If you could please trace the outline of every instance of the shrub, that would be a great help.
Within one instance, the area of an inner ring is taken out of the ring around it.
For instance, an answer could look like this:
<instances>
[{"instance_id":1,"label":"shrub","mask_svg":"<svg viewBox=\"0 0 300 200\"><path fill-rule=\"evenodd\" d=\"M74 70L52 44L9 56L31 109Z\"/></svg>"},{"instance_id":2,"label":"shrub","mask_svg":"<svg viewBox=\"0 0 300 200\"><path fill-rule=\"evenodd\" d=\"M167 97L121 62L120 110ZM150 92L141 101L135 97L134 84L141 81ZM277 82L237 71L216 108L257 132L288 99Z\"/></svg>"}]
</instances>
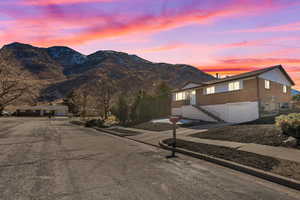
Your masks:
<instances>
[{"instance_id":1,"label":"shrub","mask_svg":"<svg viewBox=\"0 0 300 200\"><path fill-rule=\"evenodd\" d=\"M282 132L286 135L291 136L295 138L300 139L300 113L293 113L286 115L282 115L276 118L276 126L280 128L281 128Z\"/></svg>"},{"instance_id":2,"label":"shrub","mask_svg":"<svg viewBox=\"0 0 300 200\"><path fill-rule=\"evenodd\" d=\"M86 127L96 127L94 126L99 127L104 127L104 121L100 119L94 119L87 121L85 124Z\"/></svg>"},{"instance_id":3,"label":"shrub","mask_svg":"<svg viewBox=\"0 0 300 200\"><path fill-rule=\"evenodd\" d=\"M73 124L81 126L85 125L85 122L81 121L79 121L73 120L75 121L70 121L71 124Z\"/></svg>"},{"instance_id":4,"label":"shrub","mask_svg":"<svg viewBox=\"0 0 300 200\"><path fill-rule=\"evenodd\" d=\"M126 96L125 94L121 94L119 97L117 104L117 105L114 106L111 111L118 119L122 125L126 125L129 120L129 107Z\"/></svg>"}]
</instances>

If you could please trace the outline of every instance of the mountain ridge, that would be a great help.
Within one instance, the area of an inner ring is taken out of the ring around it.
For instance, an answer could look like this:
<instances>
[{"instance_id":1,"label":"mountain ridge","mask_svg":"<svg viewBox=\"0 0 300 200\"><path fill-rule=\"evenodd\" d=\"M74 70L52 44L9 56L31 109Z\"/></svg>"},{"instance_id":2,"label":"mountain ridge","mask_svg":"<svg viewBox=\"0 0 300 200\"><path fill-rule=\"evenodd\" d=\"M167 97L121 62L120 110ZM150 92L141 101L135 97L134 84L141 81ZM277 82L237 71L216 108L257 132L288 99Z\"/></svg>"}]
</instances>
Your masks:
<instances>
[{"instance_id":1,"label":"mountain ridge","mask_svg":"<svg viewBox=\"0 0 300 200\"><path fill-rule=\"evenodd\" d=\"M33 80L43 82L44 85L40 85L39 95L39 101L53 101L64 97L72 90L79 88L83 85L87 85L91 84L95 81L103 79L111 80L116 82L120 93L125 92L134 93L141 89L145 89L151 93L158 82L164 81L172 88L178 87L189 81L198 82L208 81L214 79L214 77L190 65L182 64L154 63L136 55L132 55L127 53L110 50L100 50L88 55L85 55L67 46L54 46L46 48L32 46L32 45L15 42L3 46L0 50L0 57L6 60L13 68L17 68L24 71L31 76ZM44 83L46 79L47 84Z\"/></svg>"}]
</instances>

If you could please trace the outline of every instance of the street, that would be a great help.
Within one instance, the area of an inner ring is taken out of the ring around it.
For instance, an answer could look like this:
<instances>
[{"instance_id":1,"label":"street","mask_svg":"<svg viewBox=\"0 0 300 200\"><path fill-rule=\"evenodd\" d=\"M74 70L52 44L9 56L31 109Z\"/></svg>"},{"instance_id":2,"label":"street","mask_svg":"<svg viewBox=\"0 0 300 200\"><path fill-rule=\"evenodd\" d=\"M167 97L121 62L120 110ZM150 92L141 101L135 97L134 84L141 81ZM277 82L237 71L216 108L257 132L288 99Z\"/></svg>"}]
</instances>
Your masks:
<instances>
[{"instance_id":1,"label":"street","mask_svg":"<svg viewBox=\"0 0 300 200\"><path fill-rule=\"evenodd\" d=\"M176 199L181 200L201 199L206 200L214 199L243 200L271 199L290 200L300 199L300 193L294 190L201 160L196 159L181 155L175 159L166 159L165 156L170 154L170 152L123 138L113 136L91 129L85 128L70 124L67 119L17 118L0 118L0 200L77 200L120 199L129 200L133 199L140 200Z\"/></svg>"}]
</instances>

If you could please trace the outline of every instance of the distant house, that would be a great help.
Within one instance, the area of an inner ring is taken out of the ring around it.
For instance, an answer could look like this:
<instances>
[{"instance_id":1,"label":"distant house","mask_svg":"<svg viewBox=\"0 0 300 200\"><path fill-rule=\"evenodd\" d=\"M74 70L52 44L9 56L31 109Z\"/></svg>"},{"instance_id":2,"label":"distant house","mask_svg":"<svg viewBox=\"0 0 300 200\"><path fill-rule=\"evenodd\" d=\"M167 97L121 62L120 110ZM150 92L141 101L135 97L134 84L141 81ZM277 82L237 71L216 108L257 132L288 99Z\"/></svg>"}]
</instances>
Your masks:
<instances>
[{"instance_id":1,"label":"distant house","mask_svg":"<svg viewBox=\"0 0 300 200\"><path fill-rule=\"evenodd\" d=\"M296 85L281 65L271 67L262 69L225 78L199 83L188 83L181 88L173 91L172 110L172 115L180 115L186 118L217 122L217 121L224 122L238 123L243 122L252 121L264 116L273 115L277 114L280 110L289 108L292 97L291 90L291 86Z\"/></svg>"},{"instance_id":2,"label":"distant house","mask_svg":"<svg viewBox=\"0 0 300 200\"><path fill-rule=\"evenodd\" d=\"M294 89L293 88L291 92L293 96L298 95L300 95L300 91Z\"/></svg>"},{"instance_id":3,"label":"distant house","mask_svg":"<svg viewBox=\"0 0 300 200\"><path fill-rule=\"evenodd\" d=\"M68 108L67 106L59 105L51 105L47 106L26 106L20 107L16 109L16 116L37 116L35 117L42 116L47 116L51 115L58 116L66 116L68 113Z\"/></svg>"}]
</instances>

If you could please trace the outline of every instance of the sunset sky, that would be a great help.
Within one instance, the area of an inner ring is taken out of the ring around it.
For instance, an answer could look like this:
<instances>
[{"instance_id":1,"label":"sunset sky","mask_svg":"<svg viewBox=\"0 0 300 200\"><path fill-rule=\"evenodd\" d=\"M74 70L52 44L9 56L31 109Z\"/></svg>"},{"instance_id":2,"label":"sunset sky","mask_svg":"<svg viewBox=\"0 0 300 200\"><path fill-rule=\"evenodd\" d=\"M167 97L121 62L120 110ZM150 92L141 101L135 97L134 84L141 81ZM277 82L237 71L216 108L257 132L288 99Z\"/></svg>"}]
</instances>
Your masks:
<instances>
[{"instance_id":1,"label":"sunset sky","mask_svg":"<svg viewBox=\"0 0 300 200\"><path fill-rule=\"evenodd\" d=\"M43 47L58 45L71 47L85 54L89 54L99 50L115 50L137 55L154 62L162 62L190 64L210 73L218 72L222 75L234 74L269 66L281 64L285 67L297 84L295 88L300 89L300 0L0 0L0 47L5 44L17 41Z\"/></svg>"}]
</instances>

